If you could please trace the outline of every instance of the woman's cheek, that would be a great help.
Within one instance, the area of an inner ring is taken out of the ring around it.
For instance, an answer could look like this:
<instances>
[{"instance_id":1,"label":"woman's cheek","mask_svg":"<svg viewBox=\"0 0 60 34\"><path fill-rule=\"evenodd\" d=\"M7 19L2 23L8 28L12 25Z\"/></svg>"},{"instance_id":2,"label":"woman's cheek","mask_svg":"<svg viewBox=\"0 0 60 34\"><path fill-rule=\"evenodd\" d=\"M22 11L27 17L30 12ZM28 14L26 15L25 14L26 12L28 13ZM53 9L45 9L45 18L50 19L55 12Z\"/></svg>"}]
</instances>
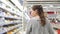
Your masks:
<instances>
[{"instance_id":1,"label":"woman's cheek","mask_svg":"<svg viewBox=\"0 0 60 34\"><path fill-rule=\"evenodd\" d=\"M35 13L31 12L31 16L34 16L34 14Z\"/></svg>"}]
</instances>

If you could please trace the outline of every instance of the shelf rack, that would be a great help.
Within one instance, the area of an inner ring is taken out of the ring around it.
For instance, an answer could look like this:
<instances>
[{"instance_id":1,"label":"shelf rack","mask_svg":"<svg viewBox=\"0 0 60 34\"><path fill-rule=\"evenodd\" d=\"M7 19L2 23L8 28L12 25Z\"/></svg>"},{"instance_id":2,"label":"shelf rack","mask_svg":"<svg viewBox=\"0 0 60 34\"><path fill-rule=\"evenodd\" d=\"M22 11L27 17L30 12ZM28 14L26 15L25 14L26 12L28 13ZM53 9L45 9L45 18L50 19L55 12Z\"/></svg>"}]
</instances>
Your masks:
<instances>
[{"instance_id":1,"label":"shelf rack","mask_svg":"<svg viewBox=\"0 0 60 34\"><path fill-rule=\"evenodd\" d=\"M10 12L20 16L21 13L23 12L18 10L16 7L13 6L10 2L7 2L6 0L5 1L4 0L1 0L0 2L2 2L2 4L1 4L2 6L0 6L2 8L8 11L8 12ZM8 6L8 8L5 7ZM13 9L15 9L13 10ZM3 4L3 5L2 4ZM11 4L11 5L10 4ZM13 7L13 8L12 8ZM15 10L15 11L14 10ZM17 10L17 11L16 11Z\"/></svg>"},{"instance_id":2,"label":"shelf rack","mask_svg":"<svg viewBox=\"0 0 60 34\"><path fill-rule=\"evenodd\" d=\"M22 15L24 14L22 12L23 11L23 6L20 5L20 7L18 8L18 6L16 6L16 3L13 2L15 5L12 4L9 0L0 0L0 2L2 2L2 3L0 3L0 9L3 10L2 12L7 12L7 13L10 13L11 15L8 15L6 14L6 15L0 15L0 17L4 18L4 22L3 23L1 22L0 23L2 23L2 24L0 24L0 34L6 33L13 30L16 29L17 31L12 32L15 33L23 29L23 26L22 27L23 23L22 23ZM8 23L5 22L5 20L8 21ZM20 20L20 21L14 21L14 20ZM16 16L13 16L12 14L16 15ZM8 20L13 20L13 21L8 21ZM20 4L20 3L17 3ZM18 1L16 0L16 1ZM17 16L17 17L16 17ZM12 26L11 25L12 25Z\"/></svg>"},{"instance_id":3,"label":"shelf rack","mask_svg":"<svg viewBox=\"0 0 60 34\"><path fill-rule=\"evenodd\" d=\"M21 24L10 27L9 28L5 27L4 30L0 31L1 34L2 34L9 31L15 29L13 28L23 27L20 25Z\"/></svg>"}]
</instances>

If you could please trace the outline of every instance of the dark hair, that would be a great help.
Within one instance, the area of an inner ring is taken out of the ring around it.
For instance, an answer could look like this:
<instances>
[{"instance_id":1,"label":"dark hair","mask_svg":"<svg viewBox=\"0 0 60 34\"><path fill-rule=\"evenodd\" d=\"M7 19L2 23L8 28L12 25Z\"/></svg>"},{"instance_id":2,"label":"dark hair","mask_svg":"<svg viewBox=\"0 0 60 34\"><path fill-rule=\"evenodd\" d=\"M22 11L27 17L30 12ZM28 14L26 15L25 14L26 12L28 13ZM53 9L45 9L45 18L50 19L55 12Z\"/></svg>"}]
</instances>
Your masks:
<instances>
[{"instance_id":1,"label":"dark hair","mask_svg":"<svg viewBox=\"0 0 60 34\"><path fill-rule=\"evenodd\" d=\"M43 9L41 5L34 5L32 8L32 10L37 10L37 12L41 20L41 25L44 26L45 26L46 23L44 13Z\"/></svg>"}]
</instances>

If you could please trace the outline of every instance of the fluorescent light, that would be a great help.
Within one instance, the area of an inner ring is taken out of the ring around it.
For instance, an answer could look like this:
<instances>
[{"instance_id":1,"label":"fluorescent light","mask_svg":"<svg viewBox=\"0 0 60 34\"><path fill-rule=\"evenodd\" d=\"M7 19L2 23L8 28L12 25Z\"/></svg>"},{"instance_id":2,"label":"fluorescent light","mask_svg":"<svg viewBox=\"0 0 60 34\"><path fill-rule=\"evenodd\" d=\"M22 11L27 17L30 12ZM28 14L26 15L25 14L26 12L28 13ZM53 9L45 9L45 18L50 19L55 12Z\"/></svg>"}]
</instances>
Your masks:
<instances>
[{"instance_id":1,"label":"fluorescent light","mask_svg":"<svg viewBox=\"0 0 60 34\"><path fill-rule=\"evenodd\" d=\"M53 5L50 5L50 7L53 7Z\"/></svg>"},{"instance_id":2,"label":"fluorescent light","mask_svg":"<svg viewBox=\"0 0 60 34\"><path fill-rule=\"evenodd\" d=\"M42 7L45 8L49 8L47 7Z\"/></svg>"}]
</instances>

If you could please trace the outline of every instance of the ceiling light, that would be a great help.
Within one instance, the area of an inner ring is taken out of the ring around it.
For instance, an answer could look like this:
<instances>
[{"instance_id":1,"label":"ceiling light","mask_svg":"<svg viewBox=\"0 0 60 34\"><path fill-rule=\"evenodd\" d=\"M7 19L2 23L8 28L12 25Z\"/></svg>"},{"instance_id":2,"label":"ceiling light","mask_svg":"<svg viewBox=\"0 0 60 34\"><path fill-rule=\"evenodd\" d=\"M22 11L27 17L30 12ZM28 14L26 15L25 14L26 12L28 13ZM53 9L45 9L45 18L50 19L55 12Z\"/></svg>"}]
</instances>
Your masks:
<instances>
[{"instance_id":1,"label":"ceiling light","mask_svg":"<svg viewBox=\"0 0 60 34\"><path fill-rule=\"evenodd\" d=\"M50 7L53 7L53 5L50 5Z\"/></svg>"}]
</instances>

